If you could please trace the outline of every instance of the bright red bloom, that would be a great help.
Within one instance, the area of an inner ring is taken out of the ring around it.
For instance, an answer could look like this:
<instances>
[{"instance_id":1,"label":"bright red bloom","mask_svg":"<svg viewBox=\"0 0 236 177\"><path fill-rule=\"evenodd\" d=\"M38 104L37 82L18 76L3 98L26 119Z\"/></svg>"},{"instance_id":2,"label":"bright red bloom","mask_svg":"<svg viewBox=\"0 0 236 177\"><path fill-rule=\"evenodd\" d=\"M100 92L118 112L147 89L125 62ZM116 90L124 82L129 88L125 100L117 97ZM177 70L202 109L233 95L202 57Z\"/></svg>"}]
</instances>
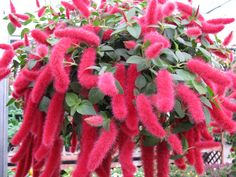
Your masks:
<instances>
[{"instance_id":1,"label":"bright red bloom","mask_svg":"<svg viewBox=\"0 0 236 177\"><path fill-rule=\"evenodd\" d=\"M233 38L233 32L232 30L224 40L223 43L224 47L225 46L229 45Z\"/></svg>"},{"instance_id":2,"label":"bright red bloom","mask_svg":"<svg viewBox=\"0 0 236 177\"><path fill-rule=\"evenodd\" d=\"M163 4L164 4L168 1L166 0L158 0L158 3Z\"/></svg>"},{"instance_id":3,"label":"bright red bloom","mask_svg":"<svg viewBox=\"0 0 236 177\"><path fill-rule=\"evenodd\" d=\"M84 2L80 0L72 0L73 3L79 11L84 17L88 18L90 15L89 7Z\"/></svg>"},{"instance_id":4,"label":"bright red bloom","mask_svg":"<svg viewBox=\"0 0 236 177\"><path fill-rule=\"evenodd\" d=\"M88 89L93 87L97 85L98 76L94 75L93 74L91 69L88 69L88 67L93 66L95 65L96 57L96 50L93 48L87 48L89 49L85 49L81 57L80 62L78 69L77 76L79 83L84 87Z\"/></svg>"},{"instance_id":5,"label":"bright red bloom","mask_svg":"<svg viewBox=\"0 0 236 177\"><path fill-rule=\"evenodd\" d=\"M44 32L38 29L34 29L31 31L31 35L38 43L43 44L44 44L48 45L47 38L48 40L48 35Z\"/></svg>"},{"instance_id":6,"label":"bright red bloom","mask_svg":"<svg viewBox=\"0 0 236 177\"><path fill-rule=\"evenodd\" d=\"M120 120L124 120L126 117L128 113L125 97L123 94L119 94L114 96L113 95L112 102L112 110L114 117Z\"/></svg>"},{"instance_id":7,"label":"bright red bloom","mask_svg":"<svg viewBox=\"0 0 236 177\"><path fill-rule=\"evenodd\" d=\"M0 68L5 68L11 63L13 58L15 55L14 51L11 49L9 50L5 50L0 60Z\"/></svg>"},{"instance_id":8,"label":"bright red bloom","mask_svg":"<svg viewBox=\"0 0 236 177\"><path fill-rule=\"evenodd\" d=\"M40 7L40 5L39 0L36 0L36 5L39 9Z\"/></svg>"},{"instance_id":9,"label":"bright red bloom","mask_svg":"<svg viewBox=\"0 0 236 177\"><path fill-rule=\"evenodd\" d=\"M171 45L169 40L162 35L157 32L150 32L146 34L145 34L144 38L144 42L150 41L152 43L150 44L158 43L162 44L163 48L169 48L170 46Z\"/></svg>"},{"instance_id":10,"label":"bright red bloom","mask_svg":"<svg viewBox=\"0 0 236 177\"><path fill-rule=\"evenodd\" d=\"M55 36L60 38L63 37L73 38L78 39L90 45L94 46L98 46L100 43L100 39L94 32L87 30L86 30L82 28L66 28L64 29L60 29L55 31Z\"/></svg>"},{"instance_id":11,"label":"bright red bloom","mask_svg":"<svg viewBox=\"0 0 236 177\"><path fill-rule=\"evenodd\" d=\"M166 134L166 133L163 128L158 121L158 119L153 111L152 105L151 104L149 100L145 95L141 94L137 96L136 101L136 107L140 120L143 124L146 129L152 134L157 137L159 137L161 138L165 136Z\"/></svg>"},{"instance_id":12,"label":"bright red bloom","mask_svg":"<svg viewBox=\"0 0 236 177\"><path fill-rule=\"evenodd\" d=\"M30 17L28 15L24 14L20 14L14 13L14 17L15 16L20 19L23 20L28 20Z\"/></svg>"},{"instance_id":13,"label":"bright red bloom","mask_svg":"<svg viewBox=\"0 0 236 177\"><path fill-rule=\"evenodd\" d=\"M172 2L168 2L165 4L164 5L162 8L162 13L164 17L166 17L171 16L175 9L175 4Z\"/></svg>"},{"instance_id":14,"label":"bright red bloom","mask_svg":"<svg viewBox=\"0 0 236 177\"><path fill-rule=\"evenodd\" d=\"M219 25L211 24L206 22L202 22L202 27L201 28L203 33L211 34L215 34L223 30L224 29L224 25Z\"/></svg>"},{"instance_id":15,"label":"bright red bloom","mask_svg":"<svg viewBox=\"0 0 236 177\"><path fill-rule=\"evenodd\" d=\"M162 44L160 43L155 43L151 45L146 49L145 53L145 57L146 56L148 60L153 59L154 59L159 56L161 51L163 48Z\"/></svg>"},{"instance_id":16,"label":"bright red bloom","mask_svg":"<svg viewBox=\"0 0 236 177\"><path fill-rule=\"evenodd\" d=\"M10 44L6 44L0 43L0 48L5 50L9 50L13 48L12 47Z\"/></svg>"},{"instance_id":17,"label":"bright red bloom","mask_svg":"<svg viewBox=\"0 0 236 177\"><path fill-rule=\"evenodd\" d=\"M205 120L204 114L201 102L197 94L192 90L188 87L182 84L181 84L176 87L177 95L184 103L185 103L188 108L189 113L190 113L192 118L196 124L198 124L204 122Z\"/></svg>"},{"instance_id":18,"label":"bright red bloom","mask_svg":"<svg viewBox=\"0 0 236 177\"><path fill-rule=\"evenodd\" d=\"M163 141L157 145L156 147L157 167L157 177L168 177L169 175L169 165L170 153L168 149L167 144L165 141Z\"/></svg>"},{"instance_id":19,"label":"bright red bloom","mask_svg":"<svg viewBox=\"0 0 236 177\"><path fill-rule=\"evenodd\" d=\"M18 19L14 16L11 14L9 14L8 17L12 24L16 27L20 28L22 26Z\"/></svg>"},{"instance_id":20,"label":"bright red bloom","mask_svg":"<svg viewBox=\"0 0 236 177\"><path fill-rule=\"evenodd\" d=\"M144 173L145 177L154 177L154 146L147 146L141 145L141 154L142 164L144 171Z\"/></svg>"},{"instance_id":21,"label":"bright red bloom","mask_svg":"<svg viewBox=\"0 0 236 177\"><path fill-rule=\"evenodd\" d=\"M24 34L24 46L29 46L30 44L28 37L28 35L26 34Z\"/></svg>"},{"instance_id":22,"label":"bright red bloom","mask_svg":"<svg viewBox=\"0 0 236 177\"><path fill-rule=\"evenodd\" d=\"M113 96L117 95L119 92L117 88L115 83L115 79L112 73L108 72L107 72L103 74L98 77L98 87L104 94L112 97Z\"/></svg>"},{"instance_id":23,"label":"bright red bloom","mask_svg":"<svg viewBox=\"0 0 236 177\"><path fill-rule=\"evenodd\" d=\"M74 5L69 3L65 1L61 1L61 4L67 9L71 11L75 10L76 8Z\"/></svg>"},{"instance_id":24,"label":"bright red bloom","mask_svg":"<svg viewBox=\"0 0 236 177\"><path fill-rule=\"evenodd\" d=\"M236 112L236 103L232 102L231 101L229 98L223 97L221 99L221 104L227 109L232 112Z\"/></svg>"},{"instance_id":25,"label":"bright red bloom","mask_svg":"<svg viewBox=\"0 0 236 177\"><path fill-rule=\"evenodd\" d=\"M0 68L0 81L6 77L11 73L11 70L7 68Z\"/></svg>"},{"instance_id":26,"label":"bright red bloom","mask_svg":"<svg viewBox=\"0 0 236 177\"><path fill-rule=\"evenodd\" d=\"M125 48L130 49L134 49L135 48L137 44L136 41L131 40L129 41L125 41L123 42L125 46Z\"/></svg>"},{"instance_id":27,"label":"bright red bloom","mask_svg":"<svg viewBox=\"0 0 236 177\"><path fill-rule=\"evenodd\" d=\"M52 75L51 71L49 66L45 66L45 67L38 77L32 90L32 92L31 97L33 102L35 103L39 103L45 92L47 88L52 81L53 78Z\"/></svg>"},{"instance_id":28,"label":"bright red bloom","mask_svg":"<svg viewBox=\"0 0 236 177\"><path fill-rule=\"evenodd\" d=\"M157 1L155 0L149 0L147 9L146 14L145 21L146 19L146 24L149 25L153 25L157 23L156 19L157 9Z\"/></svg>"},{"instance_id":29,"label":"bright red bloom","mask_svg":"<svg viewBox=\"0 0 236 177\"><path fill-rule=\"evenodd\" d=\"M210 80L216 83L217 84L224 86L226 86L230 85L230 79L222 72L212 67L208 64L200 60L200 58L195 58L191 60L187 63L187 68L192 72L196 74L197 74L204 79Z\"/></svg>"},{"instance_id":30,"label":"bright red bloom","mask_svg":"<svg viewBox=\"0 0 236 177\"><path fill-rule=\"evenodd\" d=\"M233 18L215 18L217 19L212 19L207 21L207 23L218 25L221 24L229 24L234 22L236 20Z\"/></svg>"},{"instance_id":31,"label":"bright red bloom","mask_svg":"<svg viewBox=\"0 0 236 177\"><path fill-rule=\"evenodd\" d=\"M64 100L65 95L61 93L55 92L50 102L47 113L45 122L43 134L43 138L42 143L46 146L51 147L53 144L57 135L58 128L60 124L62 115L64 114L64 110L63 106Z\"/></svg>"},{"instance_id":32,"label":"bright red bloom","mask_svg":"<svg viewBox=\"0 0 236 177\"><path fill-rule=\"evenodd\" d=\"M162 112L169 112L173 109L175 102L174 97L174 86L172 78L170 74L167 70L160 70L157 75L156 80L156 84L158 92L157 94L157 98L156 105L159 111Z\"/></svg>"},{"instance_id":33,"label":"bright red bloom","mask_svg":"<svg viewBox=\"0 0 236 177\"><path fill-rule=\"evenodd\" d=\"M84 121L88 123L90 125L96 127L104 125L103 124L103 117L98 115L94 116L93 116L85 118Z\"/></svg>"},{"instance_id":34,"label":"bright red bloom","mask_svg":"<svg viewBox=\"0 0 236 177\"><path fill-rule=\"evenodd\" d=\"M176 154L183 154L183 150L181 141L178 137L177 135L173 134L171 134L168 138L167 142L168 140L168 142L171 146L173 150Z\"/></svg>"},{"instance_id":35,"label":"bright red bloom","mask_svg":"<svg viewBox=\"0 0 236 177\"><path fill-rule=\"evenodd\" d=\"M194 164L196 172L198 173L196 174L202 175L204 172L204 163L202 155L200 150L196 149L194 150L195 152L195 164Z\"/></svg>"},{"instance_id":36,"label":"bright red bloom","mask_svg":"<svg viewBox=\"0 0 236 177\"><path fill-rule=\"evenodd\" d=\"M101 134L95 144L91 152L90 153L88 160L87 169L92 172L93 171L101 164L106 155L112 147L112 146L115 142L118 134L118 131L116 125L113 121L111 121L109 130L108 131L104 129L103 129Z\"/></svg>"},{"instance_id":37,"label":"bright red bloom","mask_svg":"<svg viewBox=\"0 0 236 177\"><path fill-rule=\"evenodd\" d=\"M16 13L16 10L14 4L13 5L12 0L10 0L10 7L11 13Z\"/></svg>"},{"instance_id":38,"label":"bright red bloom","mask_svg":"<svg viewBox=\"0 0 236 177\"><path fill-rule=\"evenodd\" d=\"M39 45L36 50L37 50L38 55L43 58L44 57L48 54L48 47L45 45Z\"/></svg>"},{"instance_id":39,"label":"bright red bloom","mask_svg":"<svg viewBox=\"0 0 236 177\"><path fill-rule=\"evenodd\" d=\"M104 31L103 35L102 40L105 41L109 40L111 38L111 34L112 34L114 30L110 29L109 29L105 31Z\"/></svg>"},{"instance_id":40,"label":"bright red bloom","mask_svg":"<svg viewBox=\"0 0 236 177\"><path fill-rule=\"evenodd\" d=\"M199 150L204 149L210 149L219 147L222 145L218 142L216 142L212 140L213 141L207 141L197 142L195 143L195 147L199 149Z\"/></svg>"},{"instance_id":41,"label":"bright red bloom","mask_svg":"<svg viewBox=\"0 0 236 177\"><path fill-rule=\"evenodd\" d=\"M190 37L197 37L201 35L202 33L201 29L199 27L195 26L196 27L188 27L186 31L186 34Z\"/></svg>"},{"instance_id":42,"label":"bright red bloom","mask_svg":"<svg viewBox=\"0 0 236 177\"><path fill-rule=\"evenodd\" d=\"M16 41L11 44L14 50L15 50L23 46L24 46L24 41L20 40L21 41Z\"/></svg>"},{"instance_id":43,"label":"bright red bloom","mask_svg":"<svg viewBox=\"0 0 236 177\"><path fill-rule=\"evenodd\" d=\"M44 15L46 11L46 6L41 7L38 11L38 17L40 17Z\"/></svg>"}]
</instances>

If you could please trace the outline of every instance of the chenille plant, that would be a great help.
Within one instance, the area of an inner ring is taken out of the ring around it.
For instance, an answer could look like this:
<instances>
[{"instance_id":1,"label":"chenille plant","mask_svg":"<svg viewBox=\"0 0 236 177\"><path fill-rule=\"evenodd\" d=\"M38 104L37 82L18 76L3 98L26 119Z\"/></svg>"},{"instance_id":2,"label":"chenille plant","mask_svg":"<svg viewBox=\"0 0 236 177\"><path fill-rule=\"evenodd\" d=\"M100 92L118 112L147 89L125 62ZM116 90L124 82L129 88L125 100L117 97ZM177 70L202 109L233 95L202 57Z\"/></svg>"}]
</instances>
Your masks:
<instances>
[{"instance_id":1,"label":"chenille plant","mask_svg":"<svg viewBox=\"0 0 236 177\"><path fill-rule=\"evenodd\" d=\"M58 177L60 172L61 153L63 144L70 147L71 152L79 149L77 164L73 172L73 177L86 177L93 173L101 177L106 177L110 176L111 163L114 156L118 151L118 157L124 177L133 177L136 170L132 157L135 148L141 148L141 159L145 177L168 177L170 158L174 161L177 167L184 170L188 164L194 166L198 174L204 174L204 165L201 150L220 146L208 131L208 126L214 126L213 131L221 130L231 133L236 132L236 124L231 118L236 109L236 105L233 101L236 97L236 74L230 69L233 64L232 54L226 46L232 41L232 32L222 41L216 36L228 24L234 22L234 18L224 18L205 20L198 8L194 9L190 5L175 1L160 0L138 1L102 0L99 5L88 0L74 0L70 3L62 1L58 11L49 6L42 6L36 1L39 8L37 17L29 13L19 15L11 2L11 13L5 18L11 21L8 25L9 34L13 34L16 28L24 27L21 33L22 40L10 44L0 44L0 48L4 50L0 63L0 79L4 78L13 72L16 76L13 86L12 100L23 100L24 119L20 128L11 141L12 145L19 146L18 152L10 160L17 165L16 177L24 177L32 167L34 177ZM27 24L35 24L35 28L31 30L27 28Z\"/></svg>"}]
</instances>

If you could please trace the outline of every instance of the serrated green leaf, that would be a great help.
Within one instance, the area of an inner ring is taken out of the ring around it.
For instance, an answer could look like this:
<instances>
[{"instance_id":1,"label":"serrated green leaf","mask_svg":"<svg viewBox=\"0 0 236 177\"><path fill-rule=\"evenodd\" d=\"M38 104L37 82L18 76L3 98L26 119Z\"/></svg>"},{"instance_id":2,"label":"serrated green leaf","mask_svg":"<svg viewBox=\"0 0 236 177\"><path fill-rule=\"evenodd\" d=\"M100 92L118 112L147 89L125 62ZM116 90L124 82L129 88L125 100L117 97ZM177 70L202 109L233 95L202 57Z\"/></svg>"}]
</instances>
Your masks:
<instances>
[{"instance_id":1,"label":"serrated green leaf","mask_svg":"<svg viewBox=\"0 0 236 177\"><path fill-rule=\"evenodd\" d=\"M127 31L128 31L130 35L137 39L138 39L141 33L141 29L140 25L136 23L137 24L132 25L134 26L129 26L127 27Z\"/></svg>"},{"instance_id":2,"label":"serrated green leaf","mask_svg":"<svg viewBox=\"0 0 236 177\"><path fill-rule=\"evenodd\" d=\"M70 92L66 94L65 100L68 106L71 107L75 105L80 104L80 101L77 94Z\"/></svg>"},{"instance_id":3,"label":"serrated green leaf","mask_svg":"<svg viewBox=\"0 0 236 177\"><path fill-rule=\"evenodd\" d=\"M97 104L98 103L104 99L104 95L98 88L94 87L95 88L90 89L88 97L90 102L93 104Z\"/></svg>"},{"instance_id":4,"label":"serrated green leaf","mask_svg":"<svg viewBox=\"0 0 236 177\"><path fill-rule=\"evenodd\" d=\"M141 89L146 86L147 82L144 76L142 75L141 75L136 79L135 84L135 86L139 89Z\"/></svg>"},{"instance_id":5,"label":"serrated green leaf","mask_svg":"<svg viewBox=\"0 0 236 177\"><path fill-rule=\"evenodd\" d=\"M87 100L83 100L78 106L77 104L76 110L79 114L86 115L96 115L96 112L92 104L92 103Z\"/></svg>"},{"instance_id":6,"label":"serrated green leaf","mask_svg":"<svg viewBox=\"0 0 236 177\"><path fill-rule=\"evenodd\" d=\"M9 35L11 35L16 31L16 27L10 22L9 24L8 22L7 28Z\"/></svg>"}]
</instances>

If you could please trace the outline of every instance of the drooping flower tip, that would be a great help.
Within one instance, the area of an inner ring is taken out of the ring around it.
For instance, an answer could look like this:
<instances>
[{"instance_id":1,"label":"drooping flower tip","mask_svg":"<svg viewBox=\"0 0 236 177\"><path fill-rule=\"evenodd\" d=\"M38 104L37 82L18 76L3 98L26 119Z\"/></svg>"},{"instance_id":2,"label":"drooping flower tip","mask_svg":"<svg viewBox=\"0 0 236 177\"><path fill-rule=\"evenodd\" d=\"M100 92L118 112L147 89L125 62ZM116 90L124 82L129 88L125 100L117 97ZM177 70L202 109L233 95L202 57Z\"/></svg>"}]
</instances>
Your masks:
<instances>
[{"instance_id":1,"label":"drooping flower tip","mask_svg":"<svg viewBox=\"0 0 236 177\"><path fill-rule=\"evenodd\" d=\"M69 3L65 1L61 1L61 4L67 9L71 11L75 10L76 8L74 5Z\"/></svg>"},{"instance_id":2,"label":"drooping flower tip","mask_svg":"<svg viewBox=\"0 0 236 177\"><path fill-rule=\"evenodd\" d=\"M96 127L102 126L103 124L103 117L98 115L94 116L93 116L83 119L90 125Z\"/></svg>"},{"instance_id":3,"label":"drooping flower tip","mask_svg":"<svg viewBox=\"0 0 236 177\"><path fill-rule=\"evenodd\" d=\"M20 28L22 26L18 19L18 17L17 19L14 15L10 14L9 13L8 17L12 24L13 25L16 27Z\"/></svg>"},{"instance_id":4,"label":"drooping flower tip","mask_svg":"<svg viewBox=\"0 0 236 177\"><path fill-rule=\"evenodd\" d=\"M146 13L146 17L145 21L146 19L146 24L149 25L154 25L157 21L156 22L157 7L157 1L155 0L150 0L148 3L147 11Z\"/></svg>"},{"instance_id":5,"label":"drooping flower tip","mask_svg":"<svg viewBox=\"0 0 236 177\"><path fill-rule=\"evenodd\" d=\"M112 73L108 72L105 73L99 76L98 81L98 88L106 95L110 96L114 96L118 94L119 92L117 88L115 83L115 79Z\"/></svg>"},{"instance_id":6,"label":"drooping flower tip","mask_svg":"<svg viewBox=\"0 0 236 177\"><path fill-rule=\"evenodd\" d=\"M45 14L46 10L46 6L41 7L38 11L38 17L41 17Z\"/></svg>"},{"instance_id":7,"label":"drooping flower tip","mask_svg":"<svg viewBox=\"0 0 236 177\"><path fill-rule=\"evenodd\" d=\"M224 40L223 43L224 47L225 46L229 45L230 43L233 39L233 32L232 30Z\"/></svg>"},{"instance_id":8,"label":"drooping flower tip","mask_svg":"<svg viewBox=\"0 0 236 177\"><path fill-rule=\"evenodd\" d=\"M48 47L45 45L39 45L36 50L37 50L38 55L43 58L44 57L48 54Z\"/></svg>"},{"instance_id":9,"label":"drooping flower tip","mask_svg":"<svg viewBox=\"0 0 236 177\"><path fill-rule=\"evenodd\" d=\"M154 59L159 56L161 51L163 47L164 46L160 43L156 43L151 45L146 49L145 53L145 57L146 56L148 60L153 59Z\"/></svg>"},{"instance_id":10,"label":"drooping flower tip","mask_svg":"<svg viewBox=\"0 0 236 177\"><path fill-rule=\"evenodd\" d=\"M181 141L180 140L177 136L178 135L172 134L168 137L168 141L167 139L168 142L171 146L174 152L178 154L183 154L183 150Z\"/></svg>"},{"instance_id":11,"label":"drooping flower tip","mask_svg":"<svg viewBox=\"0 0 236 177\"><path fill-rule=\"evenodd\" d=\"M207 23L218 25L219 24L225 24L223 25L229 24L234 22L236 20L233 18L215 18L217 19L212 19L207 21Z\"/></svg>"},{"instance_id":12,"label":"drooping flower tip","mask_svg":"<svg viewBox=\"0 0 236 177\"><path fill-rule=\"evenodd\" d=\"M134 49L135 48L137 44L136 41L131 40L129 41L124 41L125 48L130 49Z\"/></svg>"},{"instance_id":13,"label":"drooping flower tip","mask_svg":"<svg viewBox=\"0 0 236 177\"><path fill-rule=\"evenodd\" d=\"M89 8L86 3L83 2L85 1L76 0L72 0L73 3L83 16L87 18L90 16L90 12Z\"/></svg>"},{"instance_id":14,"label":"drooping flower tip","mask_svg":"<svg viewBox=\"0 0 236 177\"><path fill-rule=\"evenodd\" d=\"M47 38L48 40L48 35L44 32L38 29L34 29L31 31L31 35L38 43L48 45Z\"/></svg>"},{"instance_id":15,"label":"drooping flower tip","mask_svg":"<svg viewBox=\"0 0 236 177\"><path fill-rule=\"evenodd\" d=\"M224 25L219 25L211 24L206 22L202 22L202 27L201 28L203 33L211 34L215 34L218 33L224 29Z\"/></svg>"},{"instance_id":16,"label":"drooping flower tip","mask_svg":"<svg viewBox=\"0 0 236 177\"><path fill-rule=\"evenodd\" d=\"M165 4L164 5L162 9L162 13L164 17L168 17L168 16L172 15L173 11L174 13L175 8L175 4L172 2L168 2Z\"/></svg>"}]
</instances>

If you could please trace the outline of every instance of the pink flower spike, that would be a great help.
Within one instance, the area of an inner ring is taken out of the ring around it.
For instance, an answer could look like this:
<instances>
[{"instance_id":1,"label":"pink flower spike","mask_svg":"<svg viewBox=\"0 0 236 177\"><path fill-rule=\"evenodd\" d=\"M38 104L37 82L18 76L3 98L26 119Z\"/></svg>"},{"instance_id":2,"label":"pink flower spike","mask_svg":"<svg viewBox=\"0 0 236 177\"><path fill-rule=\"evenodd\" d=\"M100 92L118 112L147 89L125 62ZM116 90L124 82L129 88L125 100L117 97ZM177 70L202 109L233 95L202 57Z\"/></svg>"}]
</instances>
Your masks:
<instances>
[{"instance_id":1,"label":"pink flower spike","mask_svg":"<svg viewBox=\"0 0 236 177\"><path fill-rule=\"evenodd\" d=\"M76 8L74 5L69 3L65 1L61 1L61 4L67 9L71 11L75 10Z\"/></svg>"},{"instance_id":2,"label":"pink flower spike","mask_svg":"<svg viewBox=\"0 0 236 177\"><path fill-rule=\"evenodd\" d=\"M90 14L89 8L83 1L79 0L72 0L74 4L83 16L87 18L91 15Z\"/></svg>"},{"instance_id":3,"label":"pink flower spike","mask_svg":"<svg viewBox=\"0 0 236 177\"><path fill-rule=\"evenodd\" d=\"M156 43L151 45L146 49L145 53L145 57L146 56L148 60L154 59L159 56L161 51L163 47L162 44L158 43Z\"/></svg>"},{"instance_id":4,"label":"pink flower spike","mask_svg":"<svg viewBox=\"0 0 236 177\"><path fill-rule=\"evenodd\" d=\"M233 18L215 18L217 19L212 19L207 21L207 23L213 24L216 25L225 24L223 25L229 24L234 22L236 20Z\"/></svg>"},{"instance_id":5,"label":"pink flower spike","mask_svg":"<svg viewBox=\"0 0 236 177\"><path fill-rule=\"evenodd\" d=\"M24 34L24 44L25 46L29 46L30 44L28 37L28 35L26 34Z\"/></svg>"},{"instance_id":6,"label":"pink flower spike","mask_svg":"<svg viewBox=\"0 0 236 177\"><path fill-rule=\"evenodd\" d=\"M39 56L43 58L44 57L48 54L48 47L47 46L42 44L43 45L39 45L36 50Z\"/></svg>"},{"instance_id":7,"label":"pink flower spike","mask_svg":"<svg viewBox=\"0 0 236 177\"><path fill-rule=\"evenodd\" d=\"M208 149L218 148L222 145L218 142L216 142L212 140L213 141L202 141L196 142L194 146L199 149L201 150Z\"/></svg>"},{"instance_id":8,"label":"pink flower spike","mask_svg":"<svg viewBox=\"0 0 236 177\"><path fill-rule=\"evenodd\" d=\"M41 7L38 11L38 17L42 17L46 11L46 6Z\"/></svg>"},{"instance_id":9,"label":"pink flower spike","mask_svg":"<svg viewBox=\"0 0 236 177\"><path fill-rule=\"evenodd\" d=\"M168 142L171 146L174 152L178 154L183 154L183 150L181 141L180 140L177 135L173 134L171 134L168 138L167 142L168 140Z\"/></svg>"},{"instance_id":10,"label":"pink flower spike","mask_svg":"<svg viewBox=\"0 0 236 177\"><path fill-rule=\"evenodd\" d=\"M175 4L172 2L168 2L165 4L164 5L162 9L162 13L164 17L166 17L171 16L175 9Z\"/></svg>"},{"instance_id":11,"label":"pink flower spike","mask_svg":"<svg viewBox=\"0 0 236 177\"><path fill-rule=\"evenodd\" d=\"M201 28L203 33L211 34L215 34L218 33L224 29L224 25L219 25L211 24L206 22L202 22L202 28Z\"/></svg>"},{"instance_id":12,"label":"pink flower spike","mask_svg":"<svg viewBox=\"0 0 236 177\"><path fill-rule=\"evenodd\" d=\"M112 97L113 96L117 95L119 92L117 88L115 83L115 79L112 73L108 72L105 73L99 76L98 81L98 87L104 94Z\"/></svg>"},{"instance_id":13,"label":"pink flower spike","mask_svg":"<svg viewBox=\"0 0 236 177\"><path fill-rule=\"evenodd\" d=\"M39 43L48 45L47 38L48 40L48 35L44 32L38 29L33 29L31 32L31 36Z\"/></svg>"},{"instance_id":14,"label":"pink flower spike","mask_svg":"<svg viewBox=\"0 0 236 177\"><path fill-rule=\"evenodd\" d=\"M11 48L13 47L9 44L0 43L0 49L7 50L13 49Z\"/></svg>"},{"instance_id":15,"label":"pink flower spike","mask_svg":"<svg viewBox=\"0 0 236 177\"><path fill-rule=\"evenodd\" d=\"M12 0L10 0L10 7L11 13L16 13L16 10L14 4L13 5Z\"/></svg>"},{"instance_id":16,"label":"pink flower spike","mask_svg":"<svg viewBox=\"0 0 236 177\"><path fill-rule=\"evenodd\" d=\"M195 26L196 27L188 27L186 31L187 36L192 37L197 37L201 35L202 33L201 29L199 27Z\"/></svg>"},{"instance_id":17,"label":"pink flower spike","mask_svg":"<svg viewBox=\"0 0 236 177\"><path fill-rule=\"evenodd\" d=\"M157 7L157 1L155 0L149 0L148 3L148 5L146 15L146 24L148 25L152 25L156 24L157 20L156 22Z\"/></svg>"},{"instance_id":18,"label":"pink flower spike","mask_svg":"<svg viewBox=\"0 0 236 177\"><path fill-rule=\"evenodd\" d=\"M14 13L15 16L22 20L24 20L24 21L29 19L30 18L29 15L24 14L20 14Z\"/></svg>"},{"instance_id":19,"label":"pink flower spike","mask_svg":"<svg viewBox=\"0 0 236 177\"><path fill-rule=\"evenodd\" d=\"M156 84L158 92L157 94L157 98L156 105L159 111L162 112L166 113L172 111L172 110L174 106L174 86L172 78L170 74L167 70L160 70L157 75L156 80Z\"/></svg>"},{"instance_id":20,"label":"pink flower spike","mask_svg":"<svg viewBox=\"0 0 236 177\"><path fill-rule=\"evenodd\" d=\"M232 30L224 40L223 43L224 47L225 46L229 45L230 43L233 39L233 32Z\"/></svg>"},{"instance_id":21,"label":"pink flower spike","mask_svg":"<svg viewBox=\"0 0 236 177\"><path fill-rule=\"evenodd\" d=\"M136 41L131 40L129 41L125 41L123 42L125 46L125 48L130 49L134 49L135 48L137 44Z\"/></svg>"},{"instance_id":22,"label":"pink flower spike","mask_svg":"<svg viewBox=\"0 0 236 177\"><path fill-rule=\"evenodd\" d=\"M40 5L39 0L36 0L36 5L39 9L40 7Z\"/></svg>"},{"instance_id":23,"label":"pink flower spike","mask_svg":"<svg viewBox=\"0 0 236 177\"><path fill-rule=\"evenodd\" d=\"M103 124L103 117L98 115L97 116L93 116L85 118L84 120L90 125L96 127L102 126Z\"/></svg>"},{"instance_id":24,"label":"pink flower spike","mask_svg":"<svg viewBox=\"0 0 236 177\"><path fill-rule=\"evenodd\" d=\"M11 14L9 14L8 17L12 24L16 27L20 28L22 26L18 19L14 16Z\"/></svg>"}]
</instances>

